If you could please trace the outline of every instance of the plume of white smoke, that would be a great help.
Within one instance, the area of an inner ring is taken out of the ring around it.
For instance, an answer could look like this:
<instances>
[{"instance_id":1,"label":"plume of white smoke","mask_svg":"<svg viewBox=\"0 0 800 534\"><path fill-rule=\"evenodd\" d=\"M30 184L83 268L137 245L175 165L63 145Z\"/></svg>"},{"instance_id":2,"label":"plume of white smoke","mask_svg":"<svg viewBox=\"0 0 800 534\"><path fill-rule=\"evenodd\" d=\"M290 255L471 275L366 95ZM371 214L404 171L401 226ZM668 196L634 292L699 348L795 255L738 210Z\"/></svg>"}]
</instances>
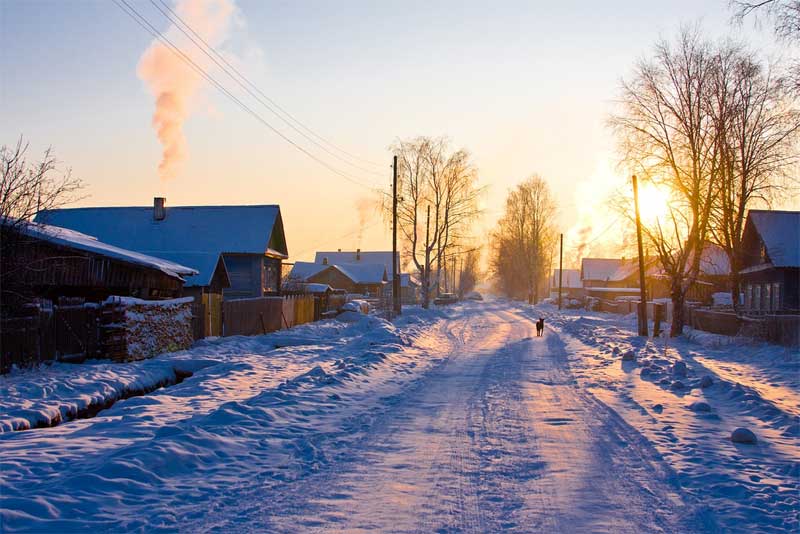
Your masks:
<instances>
[{"instance_id":1,"label":"plume of white smoke","mask_svg":"<svg viewBox=\"0 0 800 534\"><path fill-rule=\"evenodd\" d=\"M206 82L204 78L168 47L158 40L154 40L141 57L137 69L137 74L146 84L156 100L152 123L163 149L161 161L158 168L161 179L165 180L175 177L188 157L188 147L182 127L192 111L194 99ZM232 0L178 0L173 10L207 43L216 49L226 38L235 8ZM207 71L211 60L193 44L173 25L165 35L199 66Z\"/></svg>"}]
</instances>

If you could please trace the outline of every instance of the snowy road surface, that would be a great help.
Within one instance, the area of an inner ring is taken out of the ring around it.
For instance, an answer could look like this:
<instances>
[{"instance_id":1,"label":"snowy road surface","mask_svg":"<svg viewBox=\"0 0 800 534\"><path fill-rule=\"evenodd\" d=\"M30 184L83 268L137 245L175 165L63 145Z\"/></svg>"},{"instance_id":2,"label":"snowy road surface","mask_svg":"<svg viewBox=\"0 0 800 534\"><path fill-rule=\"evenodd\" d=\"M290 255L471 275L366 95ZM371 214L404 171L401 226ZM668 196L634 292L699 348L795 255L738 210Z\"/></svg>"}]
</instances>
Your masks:
<instances>
[{"instance_id":1,"label":"snowy road surface","mask_svg":"<svg viewBox=\"0 0 800 534\"><path fill-rule=\"evenodd\" d=\"M767 345L748 347L746 359L737 346L709 348L680 339L668 350L630 334L630 318L521 306L496 300L427 312L410 310L395 327L373 319L345 327L325 323L297 331L290 343L280 334L201 345L152 365L199 361L198 372L182 383L144 397L119 402L95 418L47 428L0 434L0 511L6 531L49 531L322 532L671 532L797 532L800 497L798 437L798 357L795 353ZM727 438L736 426L748 426L760 437L757 445L734 445ZM216 385L228 372L224 364L251 378L244 389ZM688 365L679 389L668 369L679 359ZM549 318L544 337L536 337L534 321L542 313ZM638 362L620 362L620 352L634 349ZM701 389L700 377L711 376L714 385ZM192 413L182 398L198 398ZM698 411L692 403L703 400L711 409Z\"/></svg>"},{"instance_id":2,"label":"snowy road surface","mask_svg":"<svg viewBox=\"0 0 800 534\"><path fill-rule=\"evenodd\" d=\"M303 531L390 532L629 532L690 532L684 503L668 480L669 476L641 436L593 398L580 391L568 369L563 346L554 332L536 339L534 323L515 313L489 310L447 325L449 360L396 402L378 422L356 457L290 487L281 488L267 496L251 494L244 508L222 512L235 524L244 520L249 529L282 532Z\"/></svg>"}]
</instances>

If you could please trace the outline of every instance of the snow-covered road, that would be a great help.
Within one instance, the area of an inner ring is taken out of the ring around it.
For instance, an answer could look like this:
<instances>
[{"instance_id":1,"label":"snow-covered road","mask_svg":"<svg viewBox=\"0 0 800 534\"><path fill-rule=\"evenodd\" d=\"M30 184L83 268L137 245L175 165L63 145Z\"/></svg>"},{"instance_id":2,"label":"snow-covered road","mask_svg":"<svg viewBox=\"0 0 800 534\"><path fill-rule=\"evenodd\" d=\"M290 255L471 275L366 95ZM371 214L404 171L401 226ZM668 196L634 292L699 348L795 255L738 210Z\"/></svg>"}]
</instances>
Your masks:
<instances>
[{"instance_id":1,"label":"snow-covered road","mask_svg":"<svg viewBox=\"0 0 800 534\"><path fill-rule=\"evenodd\" d=\"M0 479L0 530L4 532L366 532L599 532L797 532L800 501L799 433L800 359L796 351L762 344L705 347L685 337L672 342L668 351L656 342L632 335L633 318L489 301L427 311L411 308L393 325L375 318L322 322L263 336L206 341L184 351L133 364L59 365L0 378ZM20 420L31 425L128 384L157 380L177 368L195 372L182 383L118 402L93 418L66 422L50 428L12 431ZM760 437L757 446L730 443L730 431L746 425ZM544 337L536 337L534 320L542 313L549 319ZM622 361L621 355L630 350L637 361Z\"/></svg>"},{"instance_id":2,"label":"snow-covered road","mask_svg":"<svg viewBox=\"0 0 800 534\"><path fill-rule=\"evenodd\" d=\"M430 349L448 352L443 364L430 372L410 390L386 403L386 409L371 425L366 439L353 451L318 472L291 483L269 488L251 488L234 500L237 505L220 508L196 526L224 530L286 532L308 531L363 532L632 532L691 532L700 522L674 486L674 477L643 437L592 396L579 388L569 369L563 344L558 334L549 330L544 337L535 337L534 322L500 304L488 304L477 313L442 324Z\"/></svg>"}]
</instances>

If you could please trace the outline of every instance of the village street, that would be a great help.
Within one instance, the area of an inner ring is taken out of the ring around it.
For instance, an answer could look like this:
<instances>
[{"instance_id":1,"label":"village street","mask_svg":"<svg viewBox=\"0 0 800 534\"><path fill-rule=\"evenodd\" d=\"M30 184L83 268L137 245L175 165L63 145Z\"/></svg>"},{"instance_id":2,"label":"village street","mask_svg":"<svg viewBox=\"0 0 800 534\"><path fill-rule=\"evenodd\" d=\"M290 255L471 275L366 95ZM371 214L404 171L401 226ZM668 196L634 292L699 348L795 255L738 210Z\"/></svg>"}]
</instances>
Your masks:
<instances>
[{"instance_id":1,"label":"village street","mask_svg":"<svg viewBox=\"0 0 800 534\"><path fill-rule=\"evenodd\" d=\"M437 349L449 352L446 360L401 396L386 403L386 410L365 429L365 437L356 449L312 475L289 485L281 484L265 489L260 483L235 499L236 506L224 507L200 521L198 527L255 531L421 532L690 532L694 517L671 480L670 470L638 432L580 387L570 371L563 343L558 333L548 329L543 337L535 337L535 323L506 304L496 303L463 318L441 324Z\"/></svg>"},{"instance_id":2,"label":"village street","mask_svg":"<svg viewBox=\"0 0 800 534\"><path fill-rule=\"evenodd\" d=\"M797 440L798 356L788 349L756 343L743 355L737 345L710 347L690 337L674 341L668 352L658 343L633 336L634 317L579 311L558 312L553 306L531 307L499 299L428 310L409 307L395 325L367 316L350 323L325 321L262 336L226 338L157 357L146 364L97 364L92 372L131 373L155 381L159 368L195 370L181 383L117 403L93 417L40 429L0 433L1 480L0 503L4 531L114 532L124 530L207 532L639 532L795 532L799 490ZM78 383L69 373L90 371L60 363L42 380ZM760 440L755 446L730 443L730 431L741 425L753 430ZM680 360L688 366L679 391L671 369ZM80 393L55 391L45 395L37 406L64 401L55 397ZM543 337L536 337L535 320L543 314L548 322ZM10 378L6 385L40 379L23 372ZM8 406L3 411L23 417L32 411ZM636 353L636 361L621 361L628 350ZM14 387L8 387L6 397L15 402Z\"/></svg>"}]
</instances>

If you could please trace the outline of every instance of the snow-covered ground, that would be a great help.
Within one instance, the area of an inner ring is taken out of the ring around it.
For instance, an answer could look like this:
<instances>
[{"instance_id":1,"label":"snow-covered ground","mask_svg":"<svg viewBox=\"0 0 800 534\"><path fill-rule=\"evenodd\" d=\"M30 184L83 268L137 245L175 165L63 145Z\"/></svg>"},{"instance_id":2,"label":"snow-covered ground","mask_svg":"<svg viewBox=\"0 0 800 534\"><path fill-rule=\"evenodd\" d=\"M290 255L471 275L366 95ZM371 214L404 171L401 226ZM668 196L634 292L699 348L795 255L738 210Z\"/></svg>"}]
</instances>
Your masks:
<instances>
[{"instance_id":1,"label":"snow-covered ground","mask_svg":"<svg viewBox=\"0 0 800 534\"><path fill-rule=\"evenodd\" d=\"M0 379L0 513L3 531L366 532L794 532L798 531L800 358L787 349L704 335L672 340L665 354L662 340L644 341L632 335L633 318L490 301L430 311L408 310L396 324L350 314L354 322L326 321L266 335L204 341L187 350L132 364L55 365L36 371L15 372ZM182 382L117 402L94 417L69 421L72 416L186 376ZM732 444L729 433L742 425L758 436L757 445ZM536 337L533 319L547 316L545 337ZM621 361L633 349L637 361Z\"/></svg>"}]
</instances>

